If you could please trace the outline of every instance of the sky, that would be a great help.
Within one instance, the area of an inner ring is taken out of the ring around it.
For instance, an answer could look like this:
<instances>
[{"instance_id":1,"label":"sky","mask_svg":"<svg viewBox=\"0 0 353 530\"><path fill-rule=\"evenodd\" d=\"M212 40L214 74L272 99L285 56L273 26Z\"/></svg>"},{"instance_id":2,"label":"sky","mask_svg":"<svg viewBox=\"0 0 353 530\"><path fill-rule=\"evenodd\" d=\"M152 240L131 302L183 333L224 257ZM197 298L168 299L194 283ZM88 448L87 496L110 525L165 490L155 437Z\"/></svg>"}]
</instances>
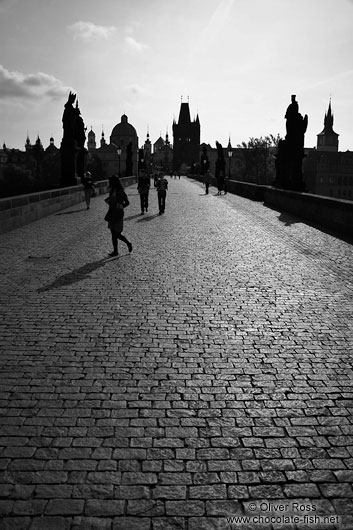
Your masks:
<instances>
[{"instance_id":1,"label":"sky","mask_svg":"<svg viewBox=\"0 0 353 530\"><path fill-rule=\"evenodd\" d=\"M46 148L52 135L58 148L62 138L62 112L70 90L77 94L80 110L88 132L93 127L98 144L103 129L107 142L113 128L125 113L136 130L142 147L148 130L152 143L168 132L172 142L172 119L178 120L181 101L189 102L191 117L199 116L201 127L201 141L215 146L216 140L226 147L229 139L234 147L244 141L272 134L285 137L285 112L292 94L296 95L301 115L308 115L308 127L305 137L305 147L316 147L317 135L322 131L324 118L330 99L334 118L334 129L339 135L339 151L353 150L353 0L148 0L0 0L0 147L5 142L8 148L23 148L28 134L32 144L38 136Z\"/></svg>"}]
</instances>

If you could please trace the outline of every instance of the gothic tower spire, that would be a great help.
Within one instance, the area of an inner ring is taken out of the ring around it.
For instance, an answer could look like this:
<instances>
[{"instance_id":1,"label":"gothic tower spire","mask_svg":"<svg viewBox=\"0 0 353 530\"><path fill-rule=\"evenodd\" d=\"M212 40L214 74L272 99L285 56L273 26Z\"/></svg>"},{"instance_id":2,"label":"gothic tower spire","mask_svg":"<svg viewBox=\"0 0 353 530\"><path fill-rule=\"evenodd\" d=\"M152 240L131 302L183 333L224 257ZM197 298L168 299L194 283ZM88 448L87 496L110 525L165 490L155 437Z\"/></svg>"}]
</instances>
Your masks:
<instances>
[{"instance_id":1,"label":"gothic tower spire","mask_svg":"<svg viewBox=\"0 0 353 530\"><path fill-rule=\"evenodd\" d=\"M329 151L338 152L338 139L339 135L333 129L333 123L334 119L331 107L331 98L330 98L327 112L325 113L324 122L324 129L317 136L317 149L321 151Z\"/></svg>"}]
</instances>

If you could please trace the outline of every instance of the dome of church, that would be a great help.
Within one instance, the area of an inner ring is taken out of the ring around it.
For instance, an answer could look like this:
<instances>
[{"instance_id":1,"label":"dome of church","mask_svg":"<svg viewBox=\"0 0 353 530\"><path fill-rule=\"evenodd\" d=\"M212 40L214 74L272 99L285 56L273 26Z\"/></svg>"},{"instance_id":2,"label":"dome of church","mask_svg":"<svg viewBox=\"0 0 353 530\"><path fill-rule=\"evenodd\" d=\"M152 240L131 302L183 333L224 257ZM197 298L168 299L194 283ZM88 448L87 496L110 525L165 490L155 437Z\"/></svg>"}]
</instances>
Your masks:
<instances>
[{"instance_id":1,"label":"dome of church","mask_svg":"<svg viewBox=\"0 0 353 530\"><path fill-rule=\"evenodd\" d=\"M132 136L137 136L137 134L135 128L129 123L128 122L128 118L124 113L121 117L121 123L117 124L113 129L111 135L111 137Z\"/></svg>"}]
</instances>

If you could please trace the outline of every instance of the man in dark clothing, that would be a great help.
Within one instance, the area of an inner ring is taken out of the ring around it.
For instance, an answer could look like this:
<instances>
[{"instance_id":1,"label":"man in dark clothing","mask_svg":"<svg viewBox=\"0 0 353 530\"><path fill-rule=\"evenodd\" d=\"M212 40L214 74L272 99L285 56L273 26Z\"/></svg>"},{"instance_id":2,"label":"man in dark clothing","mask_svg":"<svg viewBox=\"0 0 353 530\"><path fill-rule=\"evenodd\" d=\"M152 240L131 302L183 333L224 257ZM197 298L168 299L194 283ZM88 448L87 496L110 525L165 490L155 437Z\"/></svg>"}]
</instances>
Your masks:
<instances>
[{"instance_id":1,"label":"man in dark clothing","mask_svg":"<svg viewBox=\"0 0 353 530\"><path fill-rule=\"evenodd\" d=\"M148 201L150 185L150 179L146 172L147 171L141 170L139 179L138 180L138 191L140 195L141 210L141 214L145 214L145 211L148 212Z\"/></svg>"},{"instance_id":2,"label":"man in dark clothing","mask_svg":"<svg viewBox=\"0 0 353 530\"><path fill-rule=\"evenodd\" d=\"M158 179L157 184L157 191L159 210L159 215L163 214L165 210L165 204L166 194L168 187L168 182L165 177L162 176Z\"/></svg>"}]
</instances>

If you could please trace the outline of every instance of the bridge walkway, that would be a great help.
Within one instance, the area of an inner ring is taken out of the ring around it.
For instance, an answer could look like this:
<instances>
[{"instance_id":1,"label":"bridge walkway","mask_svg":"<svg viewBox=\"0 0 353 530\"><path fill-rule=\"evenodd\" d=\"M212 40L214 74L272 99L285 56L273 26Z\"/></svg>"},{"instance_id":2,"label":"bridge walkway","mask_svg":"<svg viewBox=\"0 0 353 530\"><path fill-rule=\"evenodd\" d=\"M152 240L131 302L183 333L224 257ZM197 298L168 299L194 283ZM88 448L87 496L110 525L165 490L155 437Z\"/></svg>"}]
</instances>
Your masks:
<instances>
[{"instance_id":1,"label":"bridge walkway","mask_svg":"<svg viewBox=\"0 0 353 530\"><path fill-rule=\"evenodd\" d=\"M108 258L112 246L104 217L106 207L103 197L94 198L88 211L83 203L0 236L1 306L0 513L4 530L172 530L319 528L346 530L353 528L353 470L352 379L353 245L306 224L299 219L238 196L216 196L214 187L206 197L202 184L183 178L169 180L166 214L158 216L156 191L151 188L149 213L141 216L136 184L126 189L131 203L125 214L125 233L134 246L131 255L120 241L118 258ZM229 519L246 514L249 520Z\"/></svg>"}]
</instances>

